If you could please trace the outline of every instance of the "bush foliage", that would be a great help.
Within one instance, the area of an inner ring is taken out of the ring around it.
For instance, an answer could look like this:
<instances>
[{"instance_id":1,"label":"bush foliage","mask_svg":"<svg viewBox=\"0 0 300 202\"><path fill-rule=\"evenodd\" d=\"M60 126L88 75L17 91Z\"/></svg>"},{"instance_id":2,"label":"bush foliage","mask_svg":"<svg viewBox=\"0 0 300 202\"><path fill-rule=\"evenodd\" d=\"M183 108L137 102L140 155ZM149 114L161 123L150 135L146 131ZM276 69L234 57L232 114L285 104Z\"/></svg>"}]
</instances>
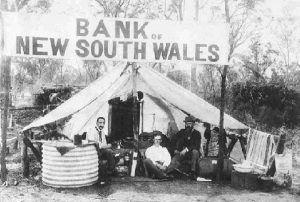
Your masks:
<instances>
[{"instance_id":1,"label":"bush foliage","mask_svg":"<svg viewBox=\"0 0 300 202\"><path fill-rule=\"evenodd\" d=\"M232 112L238 117L251 125L247 119L249 115L253 118L255 122L261 124L265 124L270 127L279 127L283 125L293 128L300 125L300 94L293 90L288 88L282 83L277 83L271 82L267 83L246 81L248 82L240 82L233 85L231 89L232 97L231 96L232 106Z\"/></svg>"}]
</instances>

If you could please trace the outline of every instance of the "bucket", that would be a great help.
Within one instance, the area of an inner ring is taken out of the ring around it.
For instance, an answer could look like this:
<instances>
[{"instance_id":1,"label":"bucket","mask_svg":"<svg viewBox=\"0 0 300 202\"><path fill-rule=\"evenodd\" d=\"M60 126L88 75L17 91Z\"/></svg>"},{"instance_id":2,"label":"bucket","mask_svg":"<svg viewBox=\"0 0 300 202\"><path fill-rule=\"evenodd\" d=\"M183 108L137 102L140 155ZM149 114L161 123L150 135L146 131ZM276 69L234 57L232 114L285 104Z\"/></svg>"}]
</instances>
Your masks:
<instances>
[{"instance_id":1,"label":"bucket","mask_svg":"<svg viewBox=\"0 0 300 202\"><path fill-rule=\"evenodd\" d=\"M42 157L43 157L42 164L42 180L45 185L58 188L71 188L87 186L91 185L96 183L98 179L98 156L96 148L94 145L90 144L80 147L75 147L72 143L68 142L54 141L56 142L47 143L43 144ZM63 155L59 152L62 147L66 151Z\"/></svg>"},{"instance_id":2,"label":"bucket","mask_svg":"<svg viewBox=\"0 0 300 202\"><path fill-rule=\"evenodd\" d=\"M259 181L260 188L262 191L269 192L273 191L275 183L274 182L272 177L261 177L259 178L258 179L258 183Z\"/></svg>"}]
</instances>

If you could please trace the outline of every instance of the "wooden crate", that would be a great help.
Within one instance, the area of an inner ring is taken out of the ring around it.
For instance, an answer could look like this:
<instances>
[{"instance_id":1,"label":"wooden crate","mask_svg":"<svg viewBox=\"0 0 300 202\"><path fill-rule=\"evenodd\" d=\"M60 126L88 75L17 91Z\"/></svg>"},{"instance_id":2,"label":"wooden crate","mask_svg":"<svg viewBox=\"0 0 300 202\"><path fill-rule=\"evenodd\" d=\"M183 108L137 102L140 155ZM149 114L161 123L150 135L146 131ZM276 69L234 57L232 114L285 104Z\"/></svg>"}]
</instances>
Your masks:
<instances>
[{"instance_id":1,"label":"wooden crate","mask_svg":"<svg viewBox=\"0 0 300 202\"><path fill-rule=\"evenodd\" d=\"M236 188L252 189L253 190L259 189L259 183L258 178L259 174L247 173L240 173L236 171L232 171L231 178L231 185Z\"/></svg>"}]
</instances>

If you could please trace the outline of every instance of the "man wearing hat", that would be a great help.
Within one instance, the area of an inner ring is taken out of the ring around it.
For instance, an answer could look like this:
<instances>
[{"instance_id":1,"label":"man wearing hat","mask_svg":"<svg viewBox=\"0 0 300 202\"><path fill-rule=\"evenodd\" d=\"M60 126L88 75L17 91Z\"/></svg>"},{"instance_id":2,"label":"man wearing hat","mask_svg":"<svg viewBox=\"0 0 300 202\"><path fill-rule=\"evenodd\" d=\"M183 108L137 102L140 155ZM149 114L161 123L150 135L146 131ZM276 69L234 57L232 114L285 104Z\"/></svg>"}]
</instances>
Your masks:
<instances>
[{"instance_id":1,"label":"man wearing hat","mask_svg":"<svg viewBox=\"0 0 300 202\"><path fill-rule=\"evenodd\" d=\"M181 129L176 135L176 143L174 146L174 156L171 161L170 165L167 170L167 173L171 173L175 170L178 170L183 160L187 159L191 159L191 172L190 176L192 179L196 179L196 170L197 162L200 156L200 151L199 153L201 139L201 135L200 132L194 129L195 119L194 117L190 116L189 116L184 119L185 125L185 129Z\"/></svg>"}]
</instances>

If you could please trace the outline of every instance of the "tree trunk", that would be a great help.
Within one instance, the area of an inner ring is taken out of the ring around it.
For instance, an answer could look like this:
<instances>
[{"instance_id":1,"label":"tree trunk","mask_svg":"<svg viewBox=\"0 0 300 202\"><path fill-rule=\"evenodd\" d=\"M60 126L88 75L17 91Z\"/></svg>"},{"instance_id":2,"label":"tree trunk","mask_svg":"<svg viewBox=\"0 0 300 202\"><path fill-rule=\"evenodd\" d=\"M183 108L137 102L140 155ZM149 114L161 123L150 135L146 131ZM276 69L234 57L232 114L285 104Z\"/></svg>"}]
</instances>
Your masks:
<instances>
[{"instance_id":1,"label":"tree trunk","mask_svg":"<svg viewBox=\"0 0 300 202\"><path fill-rule=\"evenodd\" d=\"M21 141L21 151L22 161L23 173L23 177L24 177L28 178L29 176L29 161L28 152L27 145L23 142L25 141ZM26 137L24 134L24 138Z\"/></svg>"},{"instance_id":2,"label":"tree trunk","mask_svg":"<svg viewBox=\"0 0 300 202\"><path fill-rule=\"evenodd\" d=\"M190 91L196 94L197 94L197 90L199 89L197 82L196 71L197 73L197 66L196 64L192 64L191 67L191 82L190 80L191 84Z\"/></svg>"},{"instance_id":3,"label":"tree trunk","mask_svg":"<svg viewBox=\"0 0 300 202\"><path fill-rule=\"evenodd\" d=\"M181 0L180 2L179 0L178 8L178 12L179 16L178 16L180 21L184 20L183 19L183 8L182 10L183 5L181 4L183 4L183 0Z\"/></svg>"},{"instance_id":4,"label":"tree trunk","mask_svg":"<svg viewBox=\"0 0 300 202\"><path fill-rule=\"evenodd\" d=\"M199 87L197 83L197 74L196 76L197 70L197 64L192 64L191 67L191 89L190 87L191 92L195 93L196 95L198 90L199 88ZM194 20L197 22L199 18L199 0L194 0L195 6L195 13Z\"/></svg>"},{"instance_id":5,"label":"tree trunk","mask_svg":"<svg viewBox=\"0 0 300 202\"><path fill-rule=\"evenodd\" d=\"M221 181L222 179L222 172L224 164L225 142L224 143L225 138L222 137L226 134L224 134L224 117L225 103L226 83L227 71L229 67L229 65L225 65L223 69L223 73L221 75L221 96L220 111L220 115L219 130L220 134L219 139L221 136L221 140L219 140L219 148L217 166L217 181ZM224 4L225 12L226 22L229 26L230 24L230 20L229 9L228 0L226 0L224 1L225 5ZM233 49L231 48L229 52L228 59L228 63L230 60L232 52L233 54ZM231 41L229 38L229 45Z\"/></svg>"},{"instance_id":6,"label":"tree trunk","mask_svg":"<svg viewBox=\"0 0 300 202\"><path fill-rule=\"evenodd\" d=\"M0 120L3 120L0 122L1 128L1 136L2 140L1 157L0 161L1 167L1 181L4 182L7 180L6 164L5 160L6 154L6 148L7 132L7 128L8 120L7 122L8 114L9 98L10 84L11 86L10 79L10 70L11 58L6 56L0 55L1 59L0 64L0 91L3 92L4 90L4 109L0 111L0 116L1 116ZM7 0L1 0L0 3L0 13L1 35L2 35L0 43L0 53L2 53L4 45L4 29L3 24L2 11L6 11L8 8L8 4ZM1 109L3 108L2 104L0 104ZM3 115L2 117L2 113L3 111Z\"/></svg>"},{"instance_id":7,"label":"tree trunk","mask_svg":"<svg viewBox=\"0 0 300 202\"><path fill-rule=\"evenodd\" d=\"M1 182L5 182L7 178L6 177L7 172L6 171L6 164L5 160L6 154L6 141L7 137L8 111L9 101L10 81L10 65L11 59L8 57L3 56L2 59L1 64L1 68L3 69L1 77L1 86L5 87L0 91L4 90L4 109L0 111L3 112L3 117L1 112L2 119L1 136L2 140L1 157Z\"/></svg>"},{"instance_id":8,"label":"tree trunk","mask_svg":"<svg viewBox=\"0 0 300 202\"><path fill-rule=\"evenodd\" d=\"M217 181L221 181L222 179L222 172L224 164L225 143L224 141L226 137L224 139L224 117L225 103L226 85L226 80L228 65L225 65L221 77L221 95L220 112L219 131L220 135L219 138L219 148L217 166Z\"/></svg>"},{"instance_id":9,"label":"tree trunk","mask_svg":"<svg viewBox=\"0 0 300 202\"><path fill-rule=\"evenodd\" d=\"M194 17L195 21L198 21L199 15L199 0L194 0L195 2L195 19Z\"/></svg>"}]
</instances>

